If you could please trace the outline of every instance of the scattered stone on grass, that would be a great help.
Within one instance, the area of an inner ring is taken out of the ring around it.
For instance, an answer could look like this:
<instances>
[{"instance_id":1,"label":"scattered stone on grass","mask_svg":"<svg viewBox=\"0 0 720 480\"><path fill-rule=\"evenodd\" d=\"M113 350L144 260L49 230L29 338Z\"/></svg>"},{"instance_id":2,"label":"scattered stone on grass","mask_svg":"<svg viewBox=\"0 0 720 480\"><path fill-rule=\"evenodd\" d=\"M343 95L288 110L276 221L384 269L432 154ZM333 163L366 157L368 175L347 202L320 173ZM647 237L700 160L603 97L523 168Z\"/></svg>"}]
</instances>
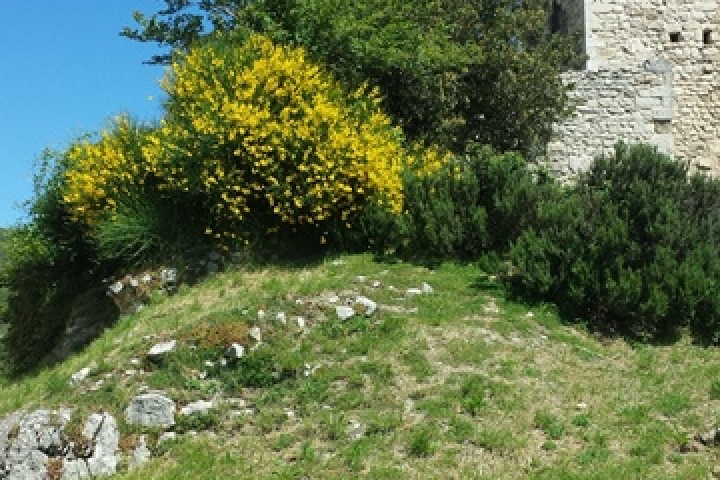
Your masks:
<instances>
[{"instance_id":1,"label":"scattered stone on grass","mask_svg":"<svg viewBox=\"0 0 720 480\"><path fill-rule=\"evenodd\" d=\"M148 427L169 427L175 424L175 403L170 399L159 393L144 393L133 398L125 413L128 423Z\"/></svg>"},{"instance_id":2,"label":"scattered stone on grass","mask_svg":"<svg viewBox=\"0 0 720 480\"><path fill-rule=\"evenodd\" d=\"M147 353L147 357L153 360L159 360L169 353L171 353L176 348L177 342L176 340L171 340L166 342L162 342L154 345Z\"/></svg>"}]
</instances>

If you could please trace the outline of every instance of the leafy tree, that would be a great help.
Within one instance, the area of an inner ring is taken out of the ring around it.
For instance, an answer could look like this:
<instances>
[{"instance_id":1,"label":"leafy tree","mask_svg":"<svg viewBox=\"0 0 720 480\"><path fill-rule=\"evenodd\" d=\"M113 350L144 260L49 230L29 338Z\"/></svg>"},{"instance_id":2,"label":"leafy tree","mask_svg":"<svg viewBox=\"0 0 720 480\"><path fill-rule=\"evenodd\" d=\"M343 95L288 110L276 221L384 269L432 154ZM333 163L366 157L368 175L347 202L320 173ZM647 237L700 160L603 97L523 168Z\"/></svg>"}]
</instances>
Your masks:
<instances>
[{"instance_id":1,"label":"leafy tree","mask_svg":"<svg viewBox=\"0 0 720 480\"><path fill-rule=\"evenodd\" d=\"M186 0L166 0L167 8L149 17L135 13L138 28L126 28L122 34L135 40L156 42L181 51L212 31L236 30L261 32L280 42L302 46L352 87L367 81L380 89L385 98L385 108L403 127L408 139L432 141L461 151L469 141L489 144L501 150L519 150L534 155L542 149L554 123L566 113L566 89L559 77L560 72L578 61L574 39L551 33L547 2L543 0L417 0L410 2L390 0L206 0L195 2ZM155 63L169 61L171 54L152 58Z\"/></svg>"}]
</instances>

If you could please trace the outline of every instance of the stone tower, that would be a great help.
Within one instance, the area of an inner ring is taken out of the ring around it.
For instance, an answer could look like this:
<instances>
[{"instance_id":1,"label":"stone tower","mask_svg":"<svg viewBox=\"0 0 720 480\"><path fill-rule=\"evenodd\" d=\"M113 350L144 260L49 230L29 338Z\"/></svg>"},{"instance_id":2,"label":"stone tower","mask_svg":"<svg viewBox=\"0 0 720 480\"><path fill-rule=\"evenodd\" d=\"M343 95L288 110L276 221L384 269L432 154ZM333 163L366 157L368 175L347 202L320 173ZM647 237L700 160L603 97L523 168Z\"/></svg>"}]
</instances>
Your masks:
<instances>
[{"instance_id":1,"label":"stone tower","mask_svg":"<svg viewBox=\"0 0 720 480\"><path fill-rule=\"evenodd\" d=\"M551 24L554 29L565 32L579 31L583 50L587 56L586 69L565 73L564 80L574 87L570 96L575 108L574 116L556 126L554 138L547 147L549 165L558 175L566 177L585 169L597 154L610 151L617 141L653 143L665 152L690 163L694 169L720 174L720 24L720 0L549 0L551 4Z\"/></svg>"}]
</instances>

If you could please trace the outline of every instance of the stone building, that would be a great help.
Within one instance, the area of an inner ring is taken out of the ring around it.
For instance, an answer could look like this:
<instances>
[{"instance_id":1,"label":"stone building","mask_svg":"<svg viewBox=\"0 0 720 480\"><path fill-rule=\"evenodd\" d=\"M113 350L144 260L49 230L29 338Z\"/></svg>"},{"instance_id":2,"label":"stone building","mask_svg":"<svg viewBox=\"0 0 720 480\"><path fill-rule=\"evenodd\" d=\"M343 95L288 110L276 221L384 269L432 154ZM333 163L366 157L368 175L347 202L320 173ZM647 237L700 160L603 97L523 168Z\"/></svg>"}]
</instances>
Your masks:
<instances>
[{"instance_id":1,"label":"stone building","mask_svg":"<svg viewBox=\"0 0 720 480\"><path fill-rule=\"evenodd\" d=\"M554 29L566 32L578 32L587 58L586 69L565 73L565 81L574 87L570 95L576 112L563 123L556 126L554 138L549 144L547 153L550 167L559 175L567 177L585 169L597 154L610 151L617 141L653 143L662 151L688 162L695 169L720 174L720 0L549 0L551 4L551 22Z\"/></svg>"}]
</instances>

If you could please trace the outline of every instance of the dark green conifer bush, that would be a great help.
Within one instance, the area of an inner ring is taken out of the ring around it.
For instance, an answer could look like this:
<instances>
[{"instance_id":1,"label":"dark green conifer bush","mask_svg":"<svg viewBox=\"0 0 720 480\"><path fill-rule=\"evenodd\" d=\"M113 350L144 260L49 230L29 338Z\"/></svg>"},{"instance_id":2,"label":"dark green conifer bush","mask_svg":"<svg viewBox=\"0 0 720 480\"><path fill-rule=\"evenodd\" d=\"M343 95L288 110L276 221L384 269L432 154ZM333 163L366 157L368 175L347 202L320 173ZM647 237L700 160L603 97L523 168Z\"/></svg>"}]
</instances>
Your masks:
<instances>
[{"instance_id":1,"label":"dark green conifer bush","mask_svg":"<svg viewBox=\"0 0 720 480\"><path fill-rule=\"evenodd\" d=\"M687 166L660 153L653 147L643 145L629 146L619 144L613 156L600 157L564 196L541 204L536 224L522 234L511 250L511 259L516 270L511 278L513 286L521 293L557 302L566 312L589 320L595 327L648 339L675 334L683 327L691 327L696 335L712 341L720 340L720 301L715 290L720 277L720 231L718 217L720 181L689 174Z\"/></svg>"},{"instance_id":2,"label":"dark green conifer bush","mask_svg":"<svg viewBox=\"0 0 720 480\"><path fill-rule=\"evenodd\" d=\"M405 202L403 215L396 216L374 211L365 212L355 223L353 231L344 233L344 238L352 237L352 245L383 251L394 250L402 256L430 260L454 259L473 260L489 253L502 255L521 232L535 221L536 207L541 200L557 191L557 187L548 176L538 171L533 172L522 155L515 153L498 154L488 147L473 147L465 155L459 156L435 172L420 175L412 171L405 172L404 181Z\"/></svg>"}]
</instances>

